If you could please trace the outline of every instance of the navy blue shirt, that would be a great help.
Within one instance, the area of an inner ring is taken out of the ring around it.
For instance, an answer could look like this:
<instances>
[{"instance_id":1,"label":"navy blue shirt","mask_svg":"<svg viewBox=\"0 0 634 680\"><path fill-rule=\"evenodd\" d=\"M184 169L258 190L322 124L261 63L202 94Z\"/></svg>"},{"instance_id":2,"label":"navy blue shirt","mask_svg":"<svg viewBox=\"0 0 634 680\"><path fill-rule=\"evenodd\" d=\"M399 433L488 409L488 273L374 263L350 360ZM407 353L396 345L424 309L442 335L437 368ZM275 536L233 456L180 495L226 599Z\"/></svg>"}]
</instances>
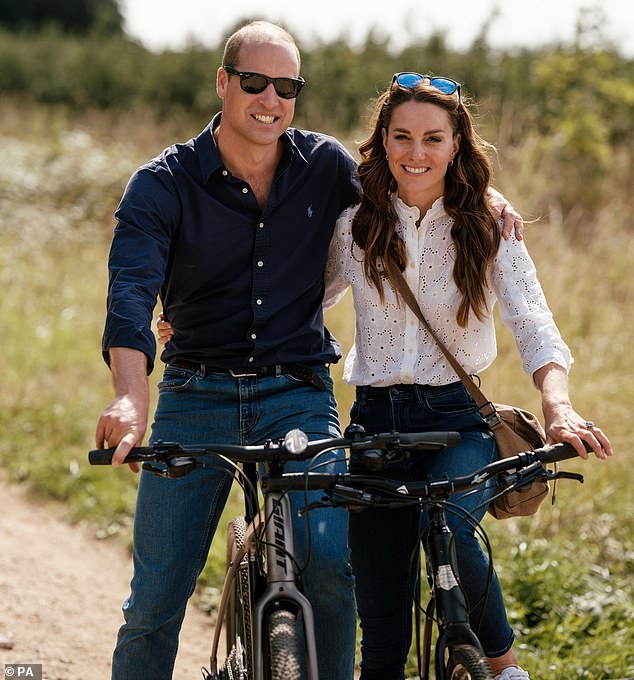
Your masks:
<instances>
[{"instance_id":1,"label":"navy blue shirt","mask_svg":"<svg viewBox=\"0 0 634 680\"><path fill-rule=\"evenodd\" d=\"M212 131L220 122L220 113L200 135L184 144L173 145L134 173L115 214L117 221L109 259L109 283L103 353L108 363L110 347L130 347L146 353L150 372L157 347L151 324L157 295L176 333L160 357L165 363L177 357L202 362L221 369L299 362L337 362L342 349L324 326L322 308L324 266L338 213L360 199L355 160L336 139L325 135L291 128L281 137L283 152L264 210L260 208L249 185L226 170L218 153Z\"/></svg>"}]
</instances>

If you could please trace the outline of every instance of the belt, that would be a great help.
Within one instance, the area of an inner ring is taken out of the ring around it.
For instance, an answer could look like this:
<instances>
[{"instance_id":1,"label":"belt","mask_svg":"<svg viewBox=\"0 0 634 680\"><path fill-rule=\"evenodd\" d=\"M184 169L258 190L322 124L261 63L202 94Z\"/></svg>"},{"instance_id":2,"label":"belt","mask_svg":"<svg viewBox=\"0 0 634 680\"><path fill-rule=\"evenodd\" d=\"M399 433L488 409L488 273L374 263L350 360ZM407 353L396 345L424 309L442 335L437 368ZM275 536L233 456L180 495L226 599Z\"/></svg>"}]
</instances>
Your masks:
<instances>
[{"instance_id":1,"label":"belt","mask_svg":"<svg viewBox=\"0 0 634 680\"><path fill-rule=\"evenodd\" d=\"M177 358L169 361L168 365L173 367L197 372L203 376L210 374L230 375L235 378L246 377L267 377L285 374L309 384L319 391L326 391L326 385L320 376L307 364L277 364L266 366L243 367L237 368L219 368L200 362Z\"/></svg>"}]
</instances>

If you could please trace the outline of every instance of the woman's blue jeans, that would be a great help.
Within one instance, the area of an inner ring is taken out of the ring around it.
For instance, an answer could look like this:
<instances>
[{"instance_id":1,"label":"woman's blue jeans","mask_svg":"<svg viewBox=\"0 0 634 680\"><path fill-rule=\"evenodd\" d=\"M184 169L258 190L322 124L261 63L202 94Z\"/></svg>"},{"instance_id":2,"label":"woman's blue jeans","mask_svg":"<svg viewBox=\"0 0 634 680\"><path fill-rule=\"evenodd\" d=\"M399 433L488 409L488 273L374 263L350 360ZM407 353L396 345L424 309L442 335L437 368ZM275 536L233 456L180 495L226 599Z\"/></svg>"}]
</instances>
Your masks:
<instances>
[{"instance_id":1,"label":"woman's blue jeans","mask_svg":"<svg viewBox=\"0 0 634 680\"><path fill-rule=\"evenodd\" d=\"M411 642L413 590L418 570L417 547L421 539L424 546L428 526L426 512L414 507L402 509L367 509L350 515L350 543L358 609L362 630L362 680L403 680L406 661ZM409 481L465 474L493 461L497 455L494 439L461 382L441 387L399 385L383 388L359 387L351 412L351 421L362 424L369 433L385 432L393 429L402 432L450 430L461 432L462 441L459 447L440 452L421 452L380 472L373 473L358 464L350 466L351 472L380 475ZM451 511L447 511L447 520L452 531L456 530L456 548L459 574L470 608L470 621L488 657L500 656L511 648L514 635L508 623L499 582L494 573L482 611L482 599L487 590L489 561L474 534L473 527ZM494 491L490 484L469 495L456 495L450 498L480 521L486 511L486 501Z\"/></svg>"},{"instance_id":2,"label":"woman's blue jeans","mask_svg":"<svg viewBox=\"0 0 634 680\"><path fill-rule=\"evenodd\" d=\"M134 572L130 596L123 605L125 623L120 629L114 654L112 677L117 680L161 680L171 678L178 645L178 637L187 604L205 561L233 479L220 462L216 468L197 470L181 479L165 479L144 471L140 478L134 528ZM313 439L340 435L331 379L327 367L314 367L328 387L324 393L288 375L237 378L217 374L205 375L167 366L161 383L151 441L173 441L185 444L226 443L255 444L285 435L288 430L299 427ZM314 609L320 677L330 680L349 680L353 677L355 638L354 588L347 543L348 516L346 510L320 509L309 513L312 549L309 564L303 576L305 591ZM306 517L299 518L295 512L295 546L298 563L303 566L308 558ZM294 511L307 503L303 491L290 494ZM324 469L346 471L342 454L330 454L341 459ZM322 492L311 492L308 502L320 499ZM305 464L297 462L287 469L300 470Z\"/></svg>"}]
</instances>

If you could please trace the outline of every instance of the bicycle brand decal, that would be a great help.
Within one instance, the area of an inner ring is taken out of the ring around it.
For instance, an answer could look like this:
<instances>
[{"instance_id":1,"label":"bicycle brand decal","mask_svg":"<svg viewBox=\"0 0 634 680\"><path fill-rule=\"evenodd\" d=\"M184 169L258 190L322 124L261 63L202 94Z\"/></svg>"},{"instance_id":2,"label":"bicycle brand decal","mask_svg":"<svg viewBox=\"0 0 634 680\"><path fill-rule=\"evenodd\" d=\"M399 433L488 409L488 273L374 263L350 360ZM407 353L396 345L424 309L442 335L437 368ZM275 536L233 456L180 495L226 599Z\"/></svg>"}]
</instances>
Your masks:
<instances>
[{"instance_id":1,"label":"bicycle brand decal","mask_svg":"<svg viewBox=\"0 0 634 680\"><path fill-rule=\"evenodd\" d=\"M287 559L286 542L284 526L284 518L282 505L279 502L275 507L273 515L273 519L275 530L274 535L274 539L276 550L276 564L284 570L284 574L287 575Z\"/></svg>"},{"instance_id":2,"label":"bicycle brand decal","mask_svg":"<svg viewBox=\"0 0 634 680\"><path fill-rule=\"evenodd\" d=\"M449 591L453 588L458 586L458 583L450 565L440 565L436 575L436 587L442 589Z\"/></svg>"}]
</instances>

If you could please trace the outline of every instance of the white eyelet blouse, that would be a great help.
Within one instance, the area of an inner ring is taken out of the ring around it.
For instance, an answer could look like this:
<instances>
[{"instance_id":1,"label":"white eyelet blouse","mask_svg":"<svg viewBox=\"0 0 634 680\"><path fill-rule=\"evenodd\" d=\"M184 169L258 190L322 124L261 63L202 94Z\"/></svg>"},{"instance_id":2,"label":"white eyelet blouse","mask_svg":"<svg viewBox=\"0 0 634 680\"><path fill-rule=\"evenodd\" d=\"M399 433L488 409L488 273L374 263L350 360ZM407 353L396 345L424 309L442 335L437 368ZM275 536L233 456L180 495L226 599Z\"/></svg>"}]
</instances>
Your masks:
<instances>
[{"instance_id":1,"label":"white eyelet blouse","mask_svg":"<svg viewBox=\"0 0 634 680\"><path fill-rule=\"evenodd\" d=\"M550 362L560 365L568 371L573 359L555 324L537 277L534 265L523 242L519 242L513 237L501 241L498 253L490 269L486 294L489 313L482 322L470 313L468 326L462 329L455 320L461 297L453 279L454 246L450 233L454 220L445 212L442 197L437 199L418 225L419 209L407 206L395 195L394 200L398 218L397 231L406 245L407 265L404 276L414 292L428 322L469 374L476 374L490 365L496 357L496 339L492 313L495 303L499 301L501 318L514 335L526 372L532 376L535 371ZM385 303L381 304L376 288L366 281L363 272L363 251L352 241L351 224L357 206L351 206L340 215L331 244L326 273L325 307L333 306L351 286L356 319L355 342L345 361L344 380L355 385L387 386L394 384L444 385L459 380L436 344L421 325L414 313L403 301L399 307L389 281L384 283Z\"/></svg>"}]
</instances>

